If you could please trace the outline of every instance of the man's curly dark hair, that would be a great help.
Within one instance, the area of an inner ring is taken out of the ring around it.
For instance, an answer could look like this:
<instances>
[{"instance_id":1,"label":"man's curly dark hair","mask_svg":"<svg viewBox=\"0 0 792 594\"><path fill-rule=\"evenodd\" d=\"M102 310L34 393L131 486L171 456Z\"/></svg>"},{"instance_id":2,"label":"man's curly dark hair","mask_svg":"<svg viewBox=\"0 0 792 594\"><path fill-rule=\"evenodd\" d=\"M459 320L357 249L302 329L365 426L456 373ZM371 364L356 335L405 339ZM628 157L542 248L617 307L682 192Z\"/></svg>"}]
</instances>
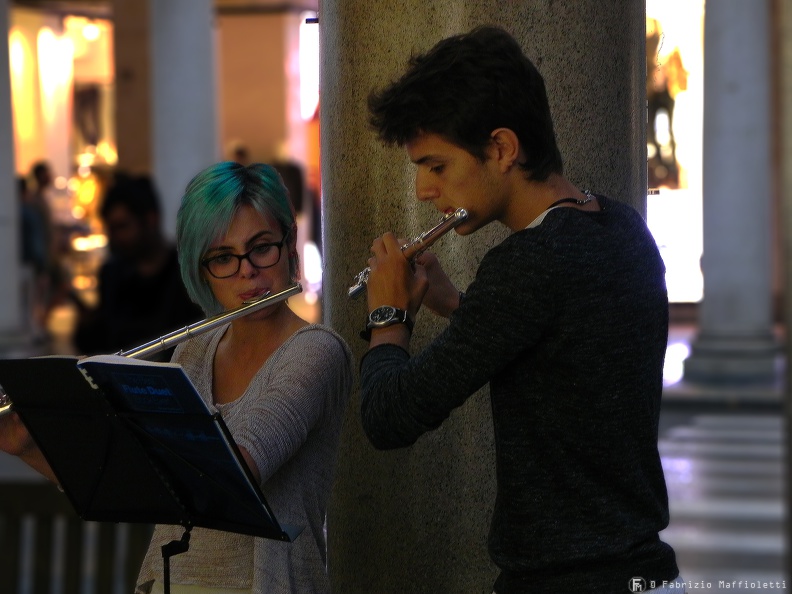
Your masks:
<instances>
[{"instance_id":1,"label":"man's curly dark hair","mask_svg":"<svg viewBox=\"0 0 792 594\"><path fill-rule=\"evenodd\" d=\"M385 144L402 146L422 133L433 133L466 150L480 160L484 162L492 131L498 128L508 128L516 134L526 157L519 165L530 180L543 181L552 173L562 174L563 168L562 158L557 145L544 80L534 65L524 54L516 40L504 30L496 27L482 26L467 33L443 39L427 52L410 58L407 71L402 77L379 92L373 92L368 99L371 125Z\"/></svg>"}]
</instances>

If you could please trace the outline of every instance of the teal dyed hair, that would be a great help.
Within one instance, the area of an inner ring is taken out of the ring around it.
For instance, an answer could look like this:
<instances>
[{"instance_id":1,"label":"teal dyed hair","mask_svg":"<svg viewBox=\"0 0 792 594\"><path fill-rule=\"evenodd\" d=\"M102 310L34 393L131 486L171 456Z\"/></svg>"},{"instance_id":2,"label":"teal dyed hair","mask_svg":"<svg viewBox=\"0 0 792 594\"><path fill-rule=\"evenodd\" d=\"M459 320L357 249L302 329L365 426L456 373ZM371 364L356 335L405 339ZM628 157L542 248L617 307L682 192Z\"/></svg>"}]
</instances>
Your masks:
<instances>
[{"instance_id":1,"label":"teal dyed hair","mask_svg":"<svg viewBox=\"0 0 792 594\"><path fill-rule=\"evenodd\" d=\"M298 258L291 248L296 236L295 211L281 177L272 166L256 163L246 166L230 161L215 164L203 170L190 181L186 188L177 217L176 237L181 275L189 296L209 315L214 315L222 311L202 273L201 260L213 242L225 235L238 209L244 205L250 205L263 215L271 214L277 221L286 240L285 248L289 254L289 270L292 281L298 278L299 265Z\"/></svg>"}]
</instances>

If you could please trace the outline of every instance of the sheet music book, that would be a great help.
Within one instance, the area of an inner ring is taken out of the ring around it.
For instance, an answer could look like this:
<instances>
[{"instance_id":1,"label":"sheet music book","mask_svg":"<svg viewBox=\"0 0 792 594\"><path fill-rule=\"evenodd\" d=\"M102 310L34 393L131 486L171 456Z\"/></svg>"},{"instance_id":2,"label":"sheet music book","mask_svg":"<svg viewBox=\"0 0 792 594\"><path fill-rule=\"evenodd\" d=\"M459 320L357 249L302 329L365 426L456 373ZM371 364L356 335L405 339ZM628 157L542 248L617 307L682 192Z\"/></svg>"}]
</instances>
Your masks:
<instances>
[{"instance_id":1,"label":"sheet music book","mask_svg":"<svg viewBox=\"0 0 792 594\"><path fill-rule=\"evenodd\" d=\"M61 356L0 360L0 384L43 453L79 516L84 520L197 526L286 541L294 540L302 528L280 525L272 512L218 412L209 408L179 365L138 360L114 355L103 355L81 359Z\"/></svg>"}]
</instances>

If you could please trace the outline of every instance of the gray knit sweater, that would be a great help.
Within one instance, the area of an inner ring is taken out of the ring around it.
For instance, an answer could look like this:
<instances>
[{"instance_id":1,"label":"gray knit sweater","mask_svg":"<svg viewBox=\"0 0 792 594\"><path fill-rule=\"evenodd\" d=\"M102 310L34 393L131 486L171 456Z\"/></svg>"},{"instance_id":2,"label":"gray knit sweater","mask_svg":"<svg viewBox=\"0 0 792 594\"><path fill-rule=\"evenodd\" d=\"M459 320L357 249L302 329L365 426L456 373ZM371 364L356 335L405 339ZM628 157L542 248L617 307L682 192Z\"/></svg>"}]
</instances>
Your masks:
<instances>
[{"instance_id":1,"label":"gray knit sweater","mask_svg":"<svg viewBox=\"0 0 792 594\"><path fill-rule=\"evenodd\" d=\"M495 584L496 592L623 592L632 576L661 582L678 576L673 550L657 537L669 520L666 486L657 447L657 438L668 315L663 263L655 243L640 215L627 205L600 197L601 213L567 208L552 209L539 226L516 232L487 253L448 327L424 350L413 357L393 344L370 349L361 362L363 428L377 448L408 447L422 434L439 426L452 410L489 381L496 447L497 493L489 538L490 555L502 572Z\"/></svg>"},{"instance_id":2,"label":"gray knit sweater","mask_svg":"<svg viewBox=\"0 0 792 594\"><path fill-rule=\"evenodd\" d=\"M342 338L326 326L310 325L299 330L271 355L239 399L217 407L236 442L252 455L262 476L261 489L280 524L305 527L303 532L291 543L199 528L192 529L189 551L171 559L171 582L211 587L250 588L255 594L322 593L331 591L326 566L325 515L334 475L340 431L352 383L352 355ZM172 360L180 364L206 402L212 406L212 364L218 343L225 330L225 326L179 345ZM139 584L162 579L161 545L181 537L183 530L180 526L157 526L138 579Z\"/></svg>"}]
</instances>

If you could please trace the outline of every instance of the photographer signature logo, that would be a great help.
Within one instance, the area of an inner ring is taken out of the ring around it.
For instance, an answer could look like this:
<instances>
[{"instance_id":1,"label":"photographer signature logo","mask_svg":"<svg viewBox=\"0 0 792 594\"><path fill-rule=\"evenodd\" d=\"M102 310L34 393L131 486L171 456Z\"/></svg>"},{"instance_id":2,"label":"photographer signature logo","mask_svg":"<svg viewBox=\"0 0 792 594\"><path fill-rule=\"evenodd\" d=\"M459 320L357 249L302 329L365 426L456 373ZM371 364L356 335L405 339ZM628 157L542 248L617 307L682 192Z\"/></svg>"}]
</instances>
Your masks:
<instances>
[{"instance_id":1,"label":"photographer signature logo","mask_svg":"<svg viewBox=\"0 0 792 594\"><path fill-rule=\"evenodd\" d=\"M643 578L639 577L634 577L629 580L628 588L631 593L646 592L646 582Z\"/></svg>"}]
</instances>

